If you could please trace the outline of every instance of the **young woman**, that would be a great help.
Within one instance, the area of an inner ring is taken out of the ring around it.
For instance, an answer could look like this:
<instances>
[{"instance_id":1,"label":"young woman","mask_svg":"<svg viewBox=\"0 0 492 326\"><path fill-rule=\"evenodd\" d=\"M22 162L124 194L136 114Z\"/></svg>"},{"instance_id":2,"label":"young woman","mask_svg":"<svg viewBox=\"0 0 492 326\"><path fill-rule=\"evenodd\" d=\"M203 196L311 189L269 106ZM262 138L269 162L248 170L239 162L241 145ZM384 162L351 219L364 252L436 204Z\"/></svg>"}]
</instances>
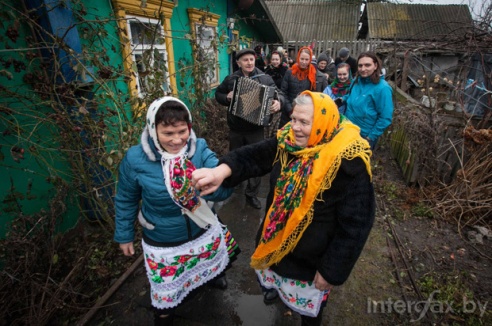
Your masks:
<instances>
[{"instance_id":1,"label":"young woman","mask_svg":"<svg viewBox=\"0 0 492 326\"><path fill-rule=\"evenodd\" d=\"M352 82L352 78L350 69L350 65L346 63L341 63L337 68L337 76L333 82L328 86L324 89L323 93L327 94L334 100L342 97L346 95L350 89ZM342 105L338 108L340 114L344 114L346 106Z\"/></svg>"},{"instance_id":2,"label":"young woman","mask_svg":"<svg viewBox=\"0 0 492 326\"><path fill-rule=\"evenodd\" d=\"M382 63L375 53L370 52L366 52L359 55L357 62L358 66L358 77L354 80L354 84L348 94L342 97L342 102L346 104L345 116L360 128L362 137L368 140L373 150L379 138L385 130L392 122L393 108L392 89L386 81L381 76Z\"/></svg>"},{"instance_id":3,"label":"young woman","mask_svg":"<svg viewBox=\"0 0 492 326\"><path fill-rule=\"evenodd\" d=\"M283 62L280 53L276 51L275 51L271 53L270 60L270 64L266 67L265 72L267 74L271 76L279 90L281 88L281 84L285 74L289 68L287 64Z\"/></svg>"},{"instance_id":4,"label":"young woman","mask_svg":"<svg viewBox=\"0 0 492 326\"><path fill-rule=\"evenodd\" d=\"M237 248L226 229L222 227L206 200L219 201L226 199L232 193L232 189L219 188L214 193L202 198L191 184L191 174L197 168L217 166L218 160L203 139L197 139L191 127L192 117L185 104L176 98L164 97L153 102L149 107L146 118L146 125L141 138L141 144L131 147L120 164L117 192L115 199L116 215L114 240L119 243L124 255L129 256L134 254L134 223L137 218L143 227L142 246L145 258L145 265L150 283L152 304L155 310L155 325L172 325L175 308L194 290L211 281L212 285L224 289L228 286L223 273L230 261L227 243L231 245L230 250L231 258Z\"/></svg>"},{"instance_id":5,"label":"young woman","mask_svg":"<svg viewBox=\"0 0 492 326\"><path fill-rule=\"evenodd\" d=\"M323 309L327 302L327 298L333 286L343 284L350 274L365 244L374 220L375 212L375 199L371 178L369 143L360 136L359 128L338 113L335 103L326 94L306 91L296 98L291 121L278 131L277 137L235 150L225 155L215 169L200 169L193 172L193 182L198 189L206 189L204 193L213 191L221 184L232 186L247 178L270 173L270 189L267 199L267 212L258 234L256 248L251 259L251 265L255 270L261 285L265 288L264 299L266 304L278 296L291 309L301 314L302 325L321 325Z\"/></svg>"},{"instance_id":6,"label":"young woman","mask_svg":"<svg viewBox=\"0 0 492 326\"><path fill-rule=\"evenodd\" d=\"M288 70L285 75L281 85L281 90L285 97L285 102L282 108L282 112L279 126L281 127L290 121L290 116L292 112L294 99L302 92L306 90L321 92L325 89L328 84L328 81L324 74L320 72L311 64L312 56L312 50L308 47L302 47L298 53L296 62L291 69Z\"/></svg>"}]
</instances>

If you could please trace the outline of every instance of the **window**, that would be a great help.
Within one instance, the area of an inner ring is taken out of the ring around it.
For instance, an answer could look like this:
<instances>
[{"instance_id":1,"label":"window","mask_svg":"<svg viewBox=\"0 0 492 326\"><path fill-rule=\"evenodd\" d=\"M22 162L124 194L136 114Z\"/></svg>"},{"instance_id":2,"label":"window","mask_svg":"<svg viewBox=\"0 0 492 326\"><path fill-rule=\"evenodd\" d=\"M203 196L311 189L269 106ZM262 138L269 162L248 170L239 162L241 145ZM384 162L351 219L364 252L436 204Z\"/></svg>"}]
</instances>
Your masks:
<instances>
[{"instance_id":1,"label":"window","mask_svg":"<svg viewBox=\"0 0 492 326\"><path fill-rule=\"evenodd\" d=\"M217 47L217 32L218 20L220 16L212 13L206 12L191 8L188 8L188 12L193 35L196 40L196 45L193 50L194 52L195 64L198 64L205 68L204 73L204 78L209 87L215 87L219 85L219 76Z\"/></svg>"},{"instance_id":2,"label":"window","mask_svg":"<svg viewBox=\"0 0 492 326\"><path fill-rule=\"evenodd\" d=\"M130 33L131 54L137 75L136 77L137 81L138 95L142 96L154 87L161 87L165 95L171 92L169 76L169 69L163 28L159 21L154 19L127 16L128 29Z\"/></svg>"},{"instance_id":3,"label":"window","mask_svg":"<svg viewBox=\"0 0 492 326\"><path fill-rule=\"evenodd\" d=\"M141 0L112 0L118 20L118 26L120 30L120 36L123 46L124 67L129 77L129 88L133 97L142 96L153 83L162 82L163 91L177 94L172 37L171 32L171 18L175 2L155 0L147 0L144 8ZM156 81L156 75L149 73L158 67L162 72Z\"/></svg>"}]
</instances>

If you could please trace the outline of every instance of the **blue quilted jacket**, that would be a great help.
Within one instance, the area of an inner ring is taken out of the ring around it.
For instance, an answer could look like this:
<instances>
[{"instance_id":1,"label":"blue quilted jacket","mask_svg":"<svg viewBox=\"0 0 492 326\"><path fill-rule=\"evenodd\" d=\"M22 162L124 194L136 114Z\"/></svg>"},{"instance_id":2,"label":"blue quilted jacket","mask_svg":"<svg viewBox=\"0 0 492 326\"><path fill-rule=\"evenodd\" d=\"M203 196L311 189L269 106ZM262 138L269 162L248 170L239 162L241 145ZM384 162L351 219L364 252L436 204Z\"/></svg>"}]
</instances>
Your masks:
<instances>
[{"instance_id":1,"label":"blue quilted jacket","mask_svg":"<svg viewBox=\"0 0 492 326\"><path fill-rule=\"evenodd\" d=\"M152 230L143 227L144 235L155 241L169 243L186 241L203 230L195 224L191 219L181 213L181 208L175 204L166 189L160 160L161 156L157 151L153 142L149 137L142 136L142 144L131 147L120 164L117 191L115 199L116 215L114 240L119 243L126 243L134 241L135 223L140 206L146 220L156 227ZM206 167L211 168L217 166L218 160L214 152L209 149L205 140L198 138L196 142L195 152L191 159L196 168ZM222 201L230 196L234 189L220 187L216 192L203 198L210 201ZM154 153L156 161L149 160L149 150Z\"/></svg>"}]
</instances>

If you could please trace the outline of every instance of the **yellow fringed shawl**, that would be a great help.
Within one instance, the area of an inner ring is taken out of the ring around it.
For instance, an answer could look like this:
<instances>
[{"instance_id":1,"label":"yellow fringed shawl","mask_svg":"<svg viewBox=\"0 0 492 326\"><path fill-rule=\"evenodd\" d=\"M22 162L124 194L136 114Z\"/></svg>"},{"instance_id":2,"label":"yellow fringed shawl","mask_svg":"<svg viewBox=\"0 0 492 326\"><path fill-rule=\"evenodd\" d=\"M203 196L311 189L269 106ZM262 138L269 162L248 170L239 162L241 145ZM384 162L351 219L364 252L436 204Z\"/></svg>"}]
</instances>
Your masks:
<instances>
[{"instance_id":1,"label":"yellow fringed shawl","mask_svg":"<svg viewBox=\"0 0 492 326\"><path fill-rule=\"evenodd\" d=\"M368 142L360 136L360 128L339 115L337 107L331 98L325 94L314 92L306 91L301 94L308 94L312 97L314 105L314 114L313 125L307 147L289 151L288 144L294 142L295 137L289 123L277 132L279 143L277 154L285 180L291 180L290 185L277 182L274 195L273 201L266 215L259 244L252 256L251 265L254 269L264 269L278 262L286 255L294 249L313 218L313 206L315 200L322 200L322 192L329 189L339 170L342 159L350 160L359 157L364 161L368 173L372 179L370 164L371 151ZM304 168L293 171L289 169L293 162ZM295 156L294 160L288 161L289 152ZM296 203L294 209L291 203Z\"/></svg>"}]
</instances>

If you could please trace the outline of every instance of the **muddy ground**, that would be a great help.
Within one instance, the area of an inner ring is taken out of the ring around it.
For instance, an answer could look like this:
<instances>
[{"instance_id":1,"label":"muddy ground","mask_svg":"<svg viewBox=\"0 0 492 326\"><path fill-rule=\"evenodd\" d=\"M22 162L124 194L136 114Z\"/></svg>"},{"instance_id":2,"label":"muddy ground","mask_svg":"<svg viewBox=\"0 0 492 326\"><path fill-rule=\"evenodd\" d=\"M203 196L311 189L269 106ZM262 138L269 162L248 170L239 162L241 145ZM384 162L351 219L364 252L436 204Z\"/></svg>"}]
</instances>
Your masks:
<instances>
[{"instance_id":1,"label":"muddy ground","mask_svg":"<svg viewBox=\"0 0 492 326\"><path fill-rule=\"evenodd\" d=\"M364 250L347 282L333 290L324 313L323 325L492 325L492 315L488 304L492 298L492 274L490 266L492 262L492 239L485 239L483 244L473 244L466 237L464 229L461 236L454 221L445 221L429 213L424 200L417 189L408 187L403 183L399 169L389 153L388 147L383 140L375 152L372 163L377 200L377 215L375 224ZM249 266L249 258L253 251L253 239L263 212L251 208L245 204L242 189L237 189L233 195L219 210L220 215L240 244L242 252L232 269L227 272L229 287L224 291L206 287L178 310L174 325L300 325L300 316L288 310L280 301L270 306L264 305L254 272ZM152 325L152 315L147 280L142 264L123 284L87 324L92 325ZM260 195L264 205L267 190L265 181Z\"/></svg>"}]
</instances>

